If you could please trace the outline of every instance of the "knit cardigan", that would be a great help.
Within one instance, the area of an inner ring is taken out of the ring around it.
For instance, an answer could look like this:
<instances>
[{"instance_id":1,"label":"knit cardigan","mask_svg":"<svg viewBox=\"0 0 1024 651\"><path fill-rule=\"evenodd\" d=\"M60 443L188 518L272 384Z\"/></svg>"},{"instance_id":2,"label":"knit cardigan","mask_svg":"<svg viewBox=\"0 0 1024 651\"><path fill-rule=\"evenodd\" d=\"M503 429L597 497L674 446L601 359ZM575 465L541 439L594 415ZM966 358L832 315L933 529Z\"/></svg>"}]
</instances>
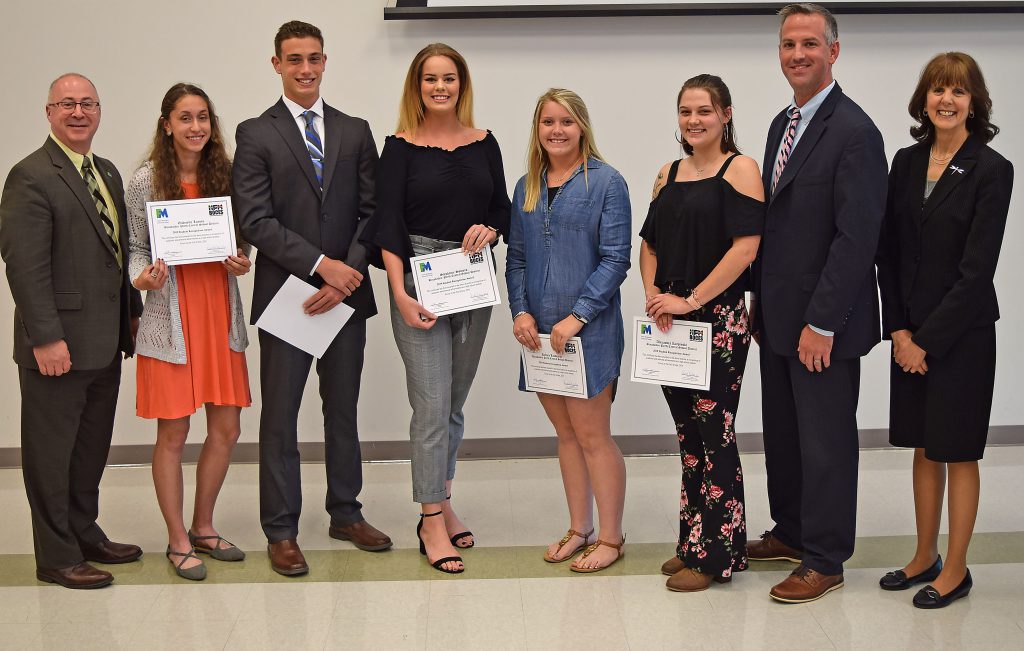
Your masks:
<instances>
[{"instance_id":1,"label":"knit cardigan","mask_svg":"<svg viewBox=\"0 0 1024 651\"><path fill-rule=\"evenodd\" d=\"M186 364L187 358L178 300L178 285L174 266L169 266L168 280L160 290L149 290L146 295L145 304L136 339L136 353L175 364ZM135 279L151 261L150 240L146 210L146 202L152 200L153 192L152 182L153 170L151 162L147 161L135 172L125 191L129 233L128 261L130 278ZM226 271L230 315L229 346L232 351L241 352L249 346L240 294L236 277ZM242 245L248 255L249 245Z\"/></svg>"}]
</instances>

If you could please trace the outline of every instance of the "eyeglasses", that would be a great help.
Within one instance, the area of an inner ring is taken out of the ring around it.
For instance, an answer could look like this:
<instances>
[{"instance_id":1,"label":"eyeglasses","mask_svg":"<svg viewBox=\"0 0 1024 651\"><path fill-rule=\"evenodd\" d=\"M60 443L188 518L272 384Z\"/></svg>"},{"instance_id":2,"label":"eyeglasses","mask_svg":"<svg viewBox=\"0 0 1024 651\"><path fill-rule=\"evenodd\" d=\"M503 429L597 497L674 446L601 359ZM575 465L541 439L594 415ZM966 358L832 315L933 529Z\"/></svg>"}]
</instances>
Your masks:
<instances>
[{"instance_id":1,"label":"eyeglasses","mask_svg":"<svg viewBox=\"0 0 1024 651\"><path fill-rule=\"evenodd\" d=\"M76 102L71 100L62 100L57 102L47 104L46 107L57 107L66 112L73 112L76 108L76 106L80 106L83 113L94 113L98 111L100 107L100 102L93 100L85 100L80 102Z\"/></svg>"}]
</instances>

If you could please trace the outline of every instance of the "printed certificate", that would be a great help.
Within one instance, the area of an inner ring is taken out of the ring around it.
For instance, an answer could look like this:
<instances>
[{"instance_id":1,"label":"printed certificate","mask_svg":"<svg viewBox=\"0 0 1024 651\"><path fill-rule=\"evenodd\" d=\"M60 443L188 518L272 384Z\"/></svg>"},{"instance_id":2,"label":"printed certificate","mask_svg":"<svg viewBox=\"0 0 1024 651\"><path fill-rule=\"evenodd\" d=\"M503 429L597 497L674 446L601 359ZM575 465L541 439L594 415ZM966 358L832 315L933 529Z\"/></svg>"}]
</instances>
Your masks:
<instances>
[{"instance_id":1,"label":"printed certificate","mask_svg":"<svg viewBox=\"0 0 1024 651\"><path fill-rule=\"evenodd\" d=\"M151 202L146 202L146 208L150 237L151 256L154 262L161 257L168 265L181 265L216 261L220 262L232 255L236 255L237 245L230 197L221 197Z\"/></svg>"},{"instance_id":2,"label":"printed certificate","mask_svg":"<svg viewBox=\"0 0 1024 651\"><path fill-rule=\"evenodd\" d=\"M711 323L674 320L669 333L661 333L654 320L646 317L634 317L631 381L703 390L709 390L711 363Z\"/></svg>"},{"instance_id":3,"label":"printed certificate","mask_svg":"<svg viewBox=\"0 0 1024 651\"><path fill-rule=\"evenodd\" d=\"M477 252L468 254L457 248L452 250L412 257L410 261L418 301L429 311L439 316L500 304L500 296L490 246L488 245Z\"/></svg>"},{"instance_id":4,"label":"printed certificate","mask_svg":"<svg viewBox=\"0 0 1024 651\"><path fill-rule=\"evenodd\" d=\"M530 391L582 398L587 399L587 388L584 355L580 337L573 337L566 341L564 355L558 355L551 348L550 335L539 334L541 345L540 350L534 352L523 346L521 352L524 370L526 389Z\"/></svg>"}]
</instances>

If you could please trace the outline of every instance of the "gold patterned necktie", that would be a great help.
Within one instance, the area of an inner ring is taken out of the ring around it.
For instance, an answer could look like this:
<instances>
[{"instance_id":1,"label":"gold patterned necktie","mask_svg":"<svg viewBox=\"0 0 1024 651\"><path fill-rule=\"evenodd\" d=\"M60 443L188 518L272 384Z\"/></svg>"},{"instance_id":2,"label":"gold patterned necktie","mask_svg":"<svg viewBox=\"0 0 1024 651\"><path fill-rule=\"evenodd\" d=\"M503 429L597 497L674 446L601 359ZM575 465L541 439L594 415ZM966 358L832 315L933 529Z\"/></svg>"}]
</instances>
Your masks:
<instances>
[{"instance_id":1,"label":"gold patterned necktie","mask_svg":"<svg viewBox=\"0 0 1024 651\"><path fill-rule=\"evenodd\" d=\"M96 209L100 217L105 230L120 265L121 261L120 249L116 232L106 202L103 197L99 187L91 161L88 157L84 157L82 165L82 174L95 204Z\"/></svg>"}]
</instances>

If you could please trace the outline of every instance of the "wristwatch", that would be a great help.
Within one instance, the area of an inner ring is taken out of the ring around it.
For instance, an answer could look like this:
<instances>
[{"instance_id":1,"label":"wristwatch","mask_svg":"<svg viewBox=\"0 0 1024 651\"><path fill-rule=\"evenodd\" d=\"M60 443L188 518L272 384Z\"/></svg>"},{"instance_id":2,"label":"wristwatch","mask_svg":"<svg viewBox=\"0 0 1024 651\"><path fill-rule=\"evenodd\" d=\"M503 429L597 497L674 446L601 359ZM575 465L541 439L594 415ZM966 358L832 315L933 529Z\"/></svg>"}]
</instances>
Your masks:
<instances>
[{"instance_id":1,"label":"wristwatch","mask_svg":"<svg viewBox=\"0 0 1024 651\"><path fill-rule=\"evenodd\" d=\"M584 317L574 310L571 312L571 316L573 317L585 325L588 323L588 320Z\"/></svg>"}]
</instances>

